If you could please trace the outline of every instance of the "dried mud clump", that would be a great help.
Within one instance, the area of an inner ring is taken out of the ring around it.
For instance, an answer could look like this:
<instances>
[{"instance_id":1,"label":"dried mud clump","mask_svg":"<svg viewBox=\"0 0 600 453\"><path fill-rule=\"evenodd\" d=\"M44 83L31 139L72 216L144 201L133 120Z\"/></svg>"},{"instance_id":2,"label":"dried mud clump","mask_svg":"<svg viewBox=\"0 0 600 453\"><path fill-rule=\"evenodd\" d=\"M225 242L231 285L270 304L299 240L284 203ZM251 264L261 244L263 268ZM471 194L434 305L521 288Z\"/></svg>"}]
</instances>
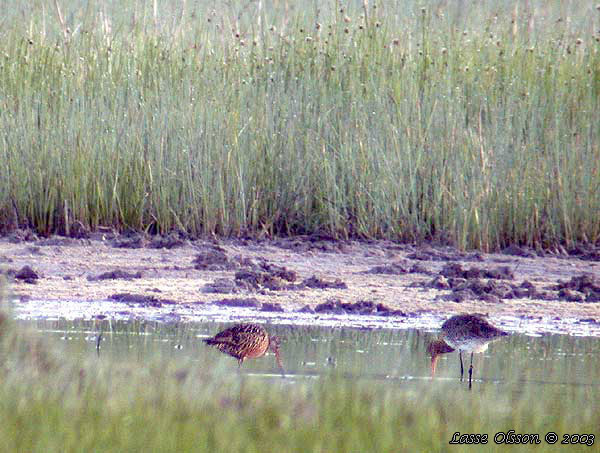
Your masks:
<instances>
[{"instance_id":1,"label":"dried mud clump","mask_svg":"<svg viewBox=\"0 0 600 453\"><path fill-rule=\"evenodd\" d=\"M24 265L20 270L12 269L0 270L0 274L4 274L17 280L23 281L25 283L31 284L35 284L40 277L41 276L28 265ZM8 262L12 262L13 260L9 258L2 260Z\"/></svg>"},{"instance_id":2,"label":"dried mud clump","mask_svg":"<svg viewBox=\"0 0 600 453\"><path fill-rule=\"evenodd\" d=\"M411 266L409 270L409 273L418 273L428 275L430 275L434 273L430 271L418 263L416 263Z\"/></svg>"},{"instance_id":3,"label":"dried mud clump","mask_svg":"<svg viewBox=\"0 0 600 453\"><path fill-rule=\"evenodd\" d=\"M238 269L240 265L229 258L226 253L225 250L217 246L216 247L200 252L193 261L194 265L194 268L198 270L219 271L229 271Z\"/></svg>"},{"instance_id":4,"label":"dried mud clump","mask_svg":"<svg viewBox=\"0 0 600 453\"><path fill-rule=\"evenodd\" d=\"M272 312L284 312L284 310L279 303L263 303L261 307L261 311Z\"/></svg>"},{"instance_id":5,"label":"dried mud clump","mask_svg":"<svg viewBox=\"0 0 600 453\"><path fill-rule=\"evenodd\" d=\"M409 266L407 263L393 263L389 264L375 266L368 270L363 272L366 274L394 275L398 275L412 273L430 274L432 273L419 264L414 264Z\"/></svg>"},{"instance_id":6,"label":"dried mud clump","mask_svg":"<svg viewBox=\"0 0 600 453\"><path fill-rule=\"evenodd\" d=\"M205 294L206 293L229 294L241 292L237 284L233 279L225 278L218 278L213 281L215 282L205 284L202 290Z\"/></svg>"},{"instance_id":7,"label":"dried mud clump","mask_svg":"<svg viewBox=\"0 0 600 453\"><path fill-rule=\"evenodd\" d=\"M297 274L296 272L285 267L269 263L265 259L259 263L259 268L271 275L271 276L276 277L289 282L294 282L297 278Z\"/></svg>"},{"instance_id":8,"label":"dried mud clump","mask_svg":"<svg viewBox=\"0 0 600 453\"><path fill-rule=\"evenodd\" d=\"M317 233L306 236L296 236L292 238L282 238L274 241L272 245L283 249L290 250L299 253L311 251L317 251L333 253L348 253L348 245L347 241L337 239L330 235Z\"/></svg>"},{"instance_id":9,"label":"dried mud clump","mask_svg":"<svg viewBox=\"0 0 600 453\"><path fill-rule=\"evenodd\" d=\"M448 250L440 250L429 247L425 247L407 255L408 259L423 261L455 261L459 260L464 261L483 261L483 257L480 252L467 253L461 252L457 250L448 248Z\"/></svg>"},{"instance_id":10,"label":"dried mud clump","mask_svg":"<svg viewBox=\"0 0 600 453\"><path fill-rule=\"evenodd\" d=\"M74 221L71 225L69 233L70 237L76 239L86 239L90 238L90 230L80 221Z\"/></svg>"},{"instance_id":11,"label":"dried mud clump","mask_svg":"<svg viewBox=\"0 0 600 453\"><path fill-rule=\"evenodd\" d=\"M444 290L450 289L450 284L447 278L442 275L438 275L432 280L427 284L427 286L435 289Z\"/></svg>"},{"instance_id":12,"label":"dried mud clump","mask_svg":"<svg viewBox=\"0 0 600 453\"><path fill-rule=\"evenodd\" d=\"M477 297L472 291L464 289L466 290L456 290L449 294L439 297L444 300L460 303L469 300L476 300Z\"/></svg>"},{"instance_id":13,"label":"dried mud clump","mask_svg":"<svg viewBox=\"0 0 600 453\"><path fill-rule=\"evenodd\" d=\"M110 296L109 298L116 301L131 304L137 304L141 305L145 307L162 307L162 305L171 305L176 303L175 301L168 299L161 299L154 296L141 295L137 294L125 293L118 293Z\"/></svg>"},{"instance_id":14,"label":"dried mud clump","mask_svg":"<svg viewBox=\"0 0 600 453\"><path fill-rule=\"evenodd\" d=\"M87 276L88 281L97 281L113 279L118 279L129 280L138 279L142 278L142 272L140 271L133 273L128 272L120 269L116 269L116 270L103 273L99 275L95 276Z\"/></svg>"},{"instance_id":15,"label":"dried mud clump","mask_svg":"<svg viewBox=\"0 0 600 453\"><path fill-rule=\"evenodd\" d=\"M254 290L267 289L274 291L290 289L294 289L294 285L289 284L288 282L294 282L297 277L297 273L283 266L279 266L268 262L262 258L258 263L249 259L238 257L237 260L244 268L236 272L235 276L236 282L240 285L249 287Z\"/></svg>"},{"instance_id":16,"label":"dried mud clump","mask_svg":"<svg viewBox=\"0 0 600 453\"><path fill-rule=\"evenodd\" d=\"M127 232L112 241L112 246L115 248L119 248L134 249L143 248L147 246L148 242L146 235L136 232Z\"/></svg>"},{"instance_id":17,"label":"dried mud clump","mask_svg":"<svg viewBox=\"0 0 600 453\"><path fill-rule=\"evenodd\" d=\"M344 302L338 299L333 299L317 305L314 309L314 313L343 314L368 315L391 316L405 316L405 313L400 310L393 310L381 303L377 304L371 301L359 301L354 303ZM311 307L305 306L300 312L313 312L306 309Z\"/></svg>"},{"instance_id":18,"label":"dried mud clump","mask_svg":"<svg viewBox=\"0 0 600 453\"><path fill-rule=\"evenodd\" d=\"M75 245L80 242L75 239L62 237L50 237L52 238L42 239L35 242L36 246L59 246L63 247Z\"/></svg>"},{"instance_id":19,"label":"dried mud clump","mask_svg":"<svg viewBox=\"0 0 600 453\"><path fill-rule=\"evenodd\" d=\"M583 302L584 300L584 296L576 292L570 290L570 289L565 288L558 291L558 297L560 300L564 300L570 302Z\"/></svg>"},{"instance_id":20,"label":"dried mud clump","mask_svg":"<svg viewBox=\"0 0 600 453\"><path fill-rule=\"evenodd\" d=\"M459 263L447 263L435 278L422 286L443 290L452 290L451 294L440 296L441 300L447 300L459 303L468 300L481 300L491 303L500 303L503 299L530 298L553 299L548 294L539 292L531 282L525 281L519 286L506 281L514 279L514 273L509 267L504 266L493 269L482 269L475 266L465 270Z\"/></svg>"},{"instance_id":21,"label":"dried mud clump","mask_svg":"<svg viewBox=\"0 0 600 453\"><path fill-rule=\"evenodd\" d=\"M223 305L233 307L242 307L257 308L261 306L260 302L255 298L226 298L214 302L218 305Z\"/></svg>"},{"instance_id":22,"label":"dried mud clump","mask_svg":"<svg viewBox=\"0 0 600 453\"><path fill-rule=\"evenodd\" d=\"M380 316L407 316L405 312L401 310L396 309L392 309L384 304L380 303L379 302L376 306L376 313L373 313Z\"/></svg>"},{"instance_id":23,"label":"dried mud clump","mask_svg":"<svg viewBox=\"0 0 600 453\"><path fill-rule=\"evenodd\" d=\"M465 299L479 299L489 302L496 303L503 299L510 299L514 297L512 285L502 282L498 282L493 280L483 281L477 278L464 280L451 278L449 283L455 297L461 301Z\"/></svg>"},{"instance_id":24,"label":"dried mud clump","mask_svg":"<svg viewBox=\"0 0 600 453\"><path fill-rule=\"evenodd\" d=\"M507 266L503 266L493 269L483 269L476 267L472 267L468 269L464 269L459 263L450 263L445 265L440 272L441 275L447 278L458 278L471 279L478 278L499 279L514 280L514 272Z\"/></svg>"},{"instance_id":25,"label":"dried mud clump","mask_svg":"<svg viewBox=\"0 0 600 453\"><path fill-rule=\"evenodd\" d=\"M336 279L333 281L328 281L317 277L313 275L313 276L306 279L300 284L300 288L306 287L316 289L348 289L347 284L340 279Z\"/></svg>"},{"instance_id":26,"label":"dried mud clump","mask_svg":"<svg viewBox=\"0 0 600 453\"><path fill-rule=\"evenodd\" d=\"M463 278L467 279L476 278L488 278L502 280L514 280L515 276L511 268L507 266L503 266L493 269L482 269L475 266L465 270L459 263L449 263L444 266L440 272L441 275L447 278Z\"/></svg>"},{"instance_id":27,"label":"dried mud clump","mask_svg":"<svg viewBox=\"0 0 600 453\"><path fill-rule=\"evenodd\" d=\"M249 270L241 270L235 273L235 281L246 285L256 290L264 288L276 291L279 290L286 289L287 285L281 277L264 272Z\"/></svg>"},{"instance_id":28,"label":"dried mud clump","mask_svg":"<svg viewBox=\"0 0 600 453\"><path fill-rule=\"evenodd\" d=\"M544 294L538 291L535 286L530 282L528 280L524 280L521 285L517 286L512 285L513 294L515 298L543 298Z\"/></svg>"},{"instance_id":29,"label":"dried mud clump","mask_svg":"<svg viewBox=\"0 0 600 453\"><path fill-rule=\"evenodd\" d=\"M218 278L212 283L206 284L203 288L203 292L210 293L237 293L241 291L257 292L261 292L265 290L271 290L275 291L279 290L292 289L295 285L289 285L281 278L276 275L272 275L268 273L259 271L242 269L235 273L235 279L223 278Z\"/></svg>"},{"instance_id":30,"label":"dried mud clump","mask_svg":"<svg viewBox=\"0 0 600 453\"><path fill-rule=\"evenodd\" d=\"M441 277L437 277L427 285L439 289L447 289L441 286L446 283L453 293L441 297L441 299L460 303L467 300L482 300L491 303L500 303L503 299L526 298L524 297L537 298L538 294L535 288L521 288L503 281L491 280L486 281L478 279L472 279L450 278L446 281Z\"/></svg>"},{"instance_id":31,"label":"dried mud clump","mask_svg":"<svg viewBox=\"0 0 600 453\"><path fill-rule=\"evenodd\" d=\"M530 281L524 280L519 286L506 281L514 278L512 271L506 267L489 270L474 268L464 270L459 264L451 263L443 268L438 276L422 286L443 290L451 289L452 293L438 297L443 300L447 300L460 303L466 300L481 300L492 303L499 303L503 300L528 298L548 301L553 300L563 300L571 302L600 302L600 285L596 284L593 276L589 274L584 274L572 278L566 282L559 281L557 285L546 288L551 291L539 291Z\"/></svg>"},{"instance_id":32,"label":"dried mud clump","mask_svg":"<svg viewBox=\"0 0 600 453\"><path fill-rule=\"evenodd\" d=\"M559 281L558 284L550 289L557 290L559 299L574 302L600 302L600 286L596 283L593 275L589 274L584 274L573 277L568 282Z\"/></svg>"},{"instance_id":33,"label":"dried mud clump","mask_svg":"<svg viewBox=\"0 0 600 453\"><path fill-rule=\"evenodd\" d=\"M577 323L582 324L582 323L591 324L600 324L599 320L598 322L595 318L584 318L578 320Z\"/></svg>"},{"instance_id":34,"label":"dried mud clump","mask_svg":"<svg viewBox=\"0 0 600 453\"><path fill-rule=\"evenodd\" d=\"M11 243L16 244L28 241L34 241L38 240L38 236L32 231L28 229L24 230L18 229L11 232L8 236L8 241Z\"/></svg>"},{"instance_id":35,"label":"dried mud clump","mask_svg":"<svg viewBox=\"0 0 600 453\"><path fill-rule=\"evenodd\" d=\"M404 265L399 263L393 263L389 264L375 266L368 270L363 273L370 274L396 275L405 274L409 272L409 268Z\"/></svg>"},{"instance_id":36,"label":"dried mud clump","mask_svg":"<svg viewBox=\"0 0 600 453\"><path fill-rule=\"evenodd\" d=\"M150 241L149 246L151 248L159 249L163 248L170 249L183 246L187 244L187 241L183 234L179 232L172 232L164 236L156 236Z\"/></svg>"},{"instance_id":37,"label":"dried mud clump","mask_svg":"<svg viewBox=\"0 0 600 453\"><path fill-rule=\"evenodd\" d=\"M35 284L38 279L40 278L37 272L34 271L29 265L25 265L19 270L14 273L14 278L22 281L29 284Z\"/></svg>"},{"instance_id":38,"label":"dried mud clump","mask_svg":"<svg viewBox=\"0 0 600 453\"><path fill-rule=\"evenodd\" d=\"M575 256L582 260L591 261L600 261L600 247L587 244L578 244L569 250L568 252L570 256Z\"/></svg>"},{"instance_id":39,"label":"dried mud clump","mask_svg":"<svg viewBox=\"0 0 600 453\"><path fill-rule=\"evenodd\" d=\"M525 247L521 247L513 244L509 246L502 250L502 253L507 255L523 257L530 258L536 258L536 253L532 250Z\"/></svg>"}]
</instances>

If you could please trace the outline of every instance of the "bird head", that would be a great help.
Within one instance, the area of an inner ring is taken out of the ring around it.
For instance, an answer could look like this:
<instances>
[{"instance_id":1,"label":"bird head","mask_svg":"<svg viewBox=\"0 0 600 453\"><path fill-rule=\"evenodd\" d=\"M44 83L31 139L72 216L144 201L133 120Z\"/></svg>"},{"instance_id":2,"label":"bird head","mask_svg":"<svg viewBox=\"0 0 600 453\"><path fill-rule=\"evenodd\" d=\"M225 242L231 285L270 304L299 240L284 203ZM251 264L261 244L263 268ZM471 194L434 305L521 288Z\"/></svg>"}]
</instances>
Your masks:
<instances>
[{"instance_id":1,"label":"bird head","mask_svg":"<svg viewBox=\"0 0 600 453\"><path fill-rule=\"evenodd\" d=\"M433 379L435 373L437 361L440 355L454 351L454 349L447 344L443 339L436 339L431 342L427 347L427 351L431 358L431 375Z\"/></svg>"}]
</instances>

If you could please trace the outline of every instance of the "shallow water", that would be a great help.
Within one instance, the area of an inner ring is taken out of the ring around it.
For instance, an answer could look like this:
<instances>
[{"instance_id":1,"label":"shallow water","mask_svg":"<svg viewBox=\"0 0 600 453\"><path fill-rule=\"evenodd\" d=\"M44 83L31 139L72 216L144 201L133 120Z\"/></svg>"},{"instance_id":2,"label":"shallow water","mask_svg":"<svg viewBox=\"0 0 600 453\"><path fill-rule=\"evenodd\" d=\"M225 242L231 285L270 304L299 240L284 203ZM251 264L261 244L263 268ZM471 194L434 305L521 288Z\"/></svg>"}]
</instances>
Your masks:
<instances>
[{"instance_id":1,"label":"shallow water","mask_svg":"<svg viewBox=\"0 0 600 453\"><path fill-rule=\"evenodd\" d=\"M56 320L60 319L73 320L107 319L122 321L173 323L221 323L254 322L282 325L307 326L319 326L329 328L382 329L434 329L439 327L448 316L447 314L427 312L415 313L405 316L392 316L388 317L368 315L320 313L306 313L295 311L274 312L264 311L254 308L222 306L215 304L163 304L159 306L102 300L95 301L69 300L58 301L50 300L25 299L12 301L13 316L21 320ZM593 319L582 319L571 317L544 316L530 317L504 315L490 318L491 322L498 327L510 332L531 335L562 334L589 337L600 337L600 323Z\"/></svg>"},{"instance_id":2,"label":"shallow water","mask_svg":"<svg viewBox=\"0 0 600 453\"><path fill-rule=\"evenodd\" d=\"M394 385L429 386L448 382L467 388L466 378L461 384L459 358L456 352L443 355L438 362L435 380L430 380L430 359L426 352L426 346L437 334L436 330L405 329L401 330L288 326L266 324L267 331L281 337L281 350L288 383L333 374L351 379L378 380ZM240 370L237 361L204 344L201 340L231 325L230 323L159 323L155 322L43 320L39 321L18 321L24 325L31 326L46 336L55 338L64 345L66 354L88 356L117 364L121 361L144 361L157 356L183 363L193 362L212 367L221 367L224 371L262 378L277 376L279 372L273 355L246 361ZM540 336L512 335L491 344L485 353L474 355L473 389L495 386L500 390L520 391L526 387L534 389L546 386L559 386L599 388L600 362L597 358L600 353L600 338L549 334ZM96 348L100 331L100 349Z\"/></svg>"}]
</instances>

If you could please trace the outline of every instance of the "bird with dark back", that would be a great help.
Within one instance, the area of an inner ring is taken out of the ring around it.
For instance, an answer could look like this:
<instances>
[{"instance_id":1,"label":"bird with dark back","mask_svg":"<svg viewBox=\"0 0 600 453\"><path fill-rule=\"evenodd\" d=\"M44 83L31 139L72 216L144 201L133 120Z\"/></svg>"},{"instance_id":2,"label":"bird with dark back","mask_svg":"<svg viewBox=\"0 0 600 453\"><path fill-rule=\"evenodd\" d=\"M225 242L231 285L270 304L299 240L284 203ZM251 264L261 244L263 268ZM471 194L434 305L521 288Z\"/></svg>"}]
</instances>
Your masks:
<instances>
[{"instance_id":1,"label":"bird with dark back","mask_svg":"<svg viewBox=\"0 0 600 453\"><path fill-rule=\"evenodd\" d=\"M431 342L428 346L427 351L431 356L431 372L433 377L436 367L437 360L441 354L452 352L458 349L461 369L461 381L464 374L464 369L462 357L462 352L471 352L471 360L469 370L469 388L471 386L473 367L473 353L478 353L486 351L489 343L504 336L510 335L508 333L495 327L480 315L476 314L462 314L453 316L444 322L441 328L441 333L440 338Z\"/></svg>"},{"instance_id":2,"label":"bird with dark back","mask_svg":"<svg viewBox=\"0 0 600 453\"><path fill-rule=\"evenodd\" d=\"M262 357L269 349L275 353L277 363L283 374L284 370L281 360L279 347L281 342L278 337L269 335L267 331L261 326L256 324L238 324L222 331L218 333L212 338L204 339L204 342L237 359L240 367L246 359Z\"/></svg>"}]
</instances>

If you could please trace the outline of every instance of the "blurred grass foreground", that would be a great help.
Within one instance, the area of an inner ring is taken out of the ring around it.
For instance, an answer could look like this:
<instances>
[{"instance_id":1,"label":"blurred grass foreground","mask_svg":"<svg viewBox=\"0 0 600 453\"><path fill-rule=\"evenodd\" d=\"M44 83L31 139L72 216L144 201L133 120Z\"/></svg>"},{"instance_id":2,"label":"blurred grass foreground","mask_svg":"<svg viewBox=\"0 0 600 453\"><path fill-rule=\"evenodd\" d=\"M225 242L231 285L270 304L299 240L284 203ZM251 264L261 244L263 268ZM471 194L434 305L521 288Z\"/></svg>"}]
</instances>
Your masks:
<instances>
[{"instance_id":1,"label":"blurred grass foreground","mask_svg":"<svg viewBox=\"0 0 600 453\"><path fill-rule=\"evenodd\" d=\"M487 451L529 451L536 446L496 444L493 439L496 432L539 434L543 444L545 432L554 431L562 438L563 433L599 434L600 413L590 401L598 401L598 385L538 385L524 369L515 370L507 383L477 382L471 392L456 379L436 379L417 386L407 381L368 380L357 376L352 379L334 374L308 379L254 376L236 372L236 365L226 357L208 354L213 362L169 354L137 354L106 360L94 350L94 342L86 342L79 353L68 353L63 343L13 322L2 307L0 328L0 451L5 452L197 452L312 452L473 451L474 445L448 445L455 432L488 434ZM562 382L566 372L564 363L559 361L550 368L549 382ZM589 446L578 445L584 451L591 451ZM225 362L233 367L218 366Z\"/></svg>"},{"instance_id":2,"label":"blurred grass foreground","mask_svg":"<svg viewBox=\"0 0 600 453\"><path fill-rule=\"evenodd\" d=\"M338 237L374 237L404 240L440 240L460 246L494 250L515 242L538 247L600 240L600 12L592 2L530 1L413 1L289 2L280 0L215 2L199 0L164 2L57 0L53 2L5 0L0 25L0 220L4 230L25 226L44 234L68 232L74 221L91 228L103 225L162 233L176 229L191 234L250 235L325 232Z\"/></svg>"}]
</instances>

